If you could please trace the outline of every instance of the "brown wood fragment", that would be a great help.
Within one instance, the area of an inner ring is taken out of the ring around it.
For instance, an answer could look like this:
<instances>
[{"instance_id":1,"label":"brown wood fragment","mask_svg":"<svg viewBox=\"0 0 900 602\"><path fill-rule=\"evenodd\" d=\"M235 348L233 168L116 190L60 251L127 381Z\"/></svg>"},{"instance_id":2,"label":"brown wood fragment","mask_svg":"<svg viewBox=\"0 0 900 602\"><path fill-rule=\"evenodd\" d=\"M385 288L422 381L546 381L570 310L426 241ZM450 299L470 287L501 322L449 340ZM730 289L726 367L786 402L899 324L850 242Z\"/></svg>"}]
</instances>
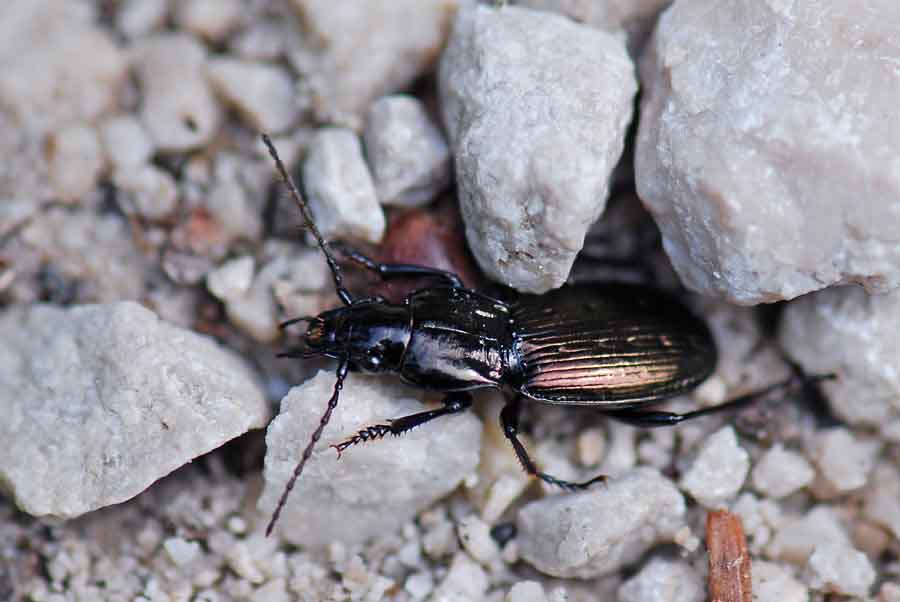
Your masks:
<instances>
[{"instance_id":1,"label":"brown wood fragment","mask_svg":"<svg viewBox=\"0 0 900 602\"><path fill-rule=\"evenodd\" d=\"M709 575L708 579L709 599L713 602L752 602L751 562L740 517L727 511L721 510L711 512L707 515L706 526L707 549L709 556Z\"/></svg>"}]
</instances>

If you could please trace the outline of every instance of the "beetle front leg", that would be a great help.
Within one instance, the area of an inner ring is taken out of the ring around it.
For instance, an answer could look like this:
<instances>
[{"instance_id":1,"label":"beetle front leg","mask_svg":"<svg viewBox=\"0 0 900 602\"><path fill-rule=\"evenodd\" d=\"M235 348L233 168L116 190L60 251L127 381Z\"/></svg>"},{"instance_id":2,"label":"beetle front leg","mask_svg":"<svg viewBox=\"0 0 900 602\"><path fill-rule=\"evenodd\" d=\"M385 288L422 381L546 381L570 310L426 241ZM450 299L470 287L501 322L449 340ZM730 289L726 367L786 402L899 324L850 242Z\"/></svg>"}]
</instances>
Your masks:
<instances>
[{"instance_id":1,"label":"beetle front leg","mask_svg":"<svg viewBox=\"0 0 900 602\"><path fill-rule=\"evenodd\" d=\"M439 417L464 411L472 406L472 395L466 392L454 392L446 395L443 401L443 407L435 410L430 410L390 420L385 424L378 424L366 427L347 439L337 444L331 445L337 451L339 459L343 451L352 446L361 443L382 438L389 434L399 436L413 429Z\"/></svg>"},{"instance_id":2,"label":"beetle front leg","mask_svg":"<svg viewBox=\"0 0 900 602\"><path fill-rule=\"evenodd\" d=\"M430 267L411 264L401 264L379 263L355 250L347 248L341 248L341 253L352 262L361 267L374 272L384 279L400 277L432 277L444 280L453 288L463 288L463 284L459 276L451 272Z\"/></svg>"},{"instance_id":3,"label":"beetle front leg","mask_svg":"<svg viewBox=\"0 0 900 602\"><path fill-rule=\"evenodd\" d=\"M523 468L530 476L538 478L547 483L570 491L587 489L590 485L599 482L605 482L607 479L606 475L599 475L589 480L578 483L569 482L540 471L528 454L526 449L517 437L522 397L517 395L514 399L506 404L501 411L500 416L501 425L505 435L510 442Z\"/></svg>"}]
</instances>

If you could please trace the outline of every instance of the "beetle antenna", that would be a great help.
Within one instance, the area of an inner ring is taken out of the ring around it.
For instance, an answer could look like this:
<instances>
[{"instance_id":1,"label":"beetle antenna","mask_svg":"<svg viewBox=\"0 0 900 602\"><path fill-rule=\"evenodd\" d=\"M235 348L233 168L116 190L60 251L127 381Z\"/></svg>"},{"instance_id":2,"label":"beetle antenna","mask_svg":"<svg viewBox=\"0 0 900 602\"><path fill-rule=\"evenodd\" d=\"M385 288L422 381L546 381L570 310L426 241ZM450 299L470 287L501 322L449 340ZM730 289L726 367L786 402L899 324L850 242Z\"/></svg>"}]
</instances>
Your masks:
<instances>
[{"instance_id":1,"label":"beetle antenna","mask_svg":"<svg viewBox=\"0 0 900 602\"><path fill-rule=\"evenodd\" d=\"M266 537L270 535L291 491L302 472L305 464L311 456L314 447L320 438L338 402L340 393L349 368L349 358L344 356L337 369L335 386L327 407L320 420L320 424L313 433L310 440L284 489L266 529Z\"/></svg>"},{"instance_id":2,"label":"beetle antenna","mask_svg":"<svg viewBox=\"0 0 900 602\"><path fill-rule=\"evenodd\" d=\"M343 285L341 270L331 251L329 246L316 226L309 208L292 179L279 156L271 139L267 134L263 133L262 139L274 161L282 179L292 197L300 209L307 226L312 232L320 248L325 256L334 280L337 294L343 303L347 305L352 304L352 297L347 289Z\"/></svg>"}]
</instances>

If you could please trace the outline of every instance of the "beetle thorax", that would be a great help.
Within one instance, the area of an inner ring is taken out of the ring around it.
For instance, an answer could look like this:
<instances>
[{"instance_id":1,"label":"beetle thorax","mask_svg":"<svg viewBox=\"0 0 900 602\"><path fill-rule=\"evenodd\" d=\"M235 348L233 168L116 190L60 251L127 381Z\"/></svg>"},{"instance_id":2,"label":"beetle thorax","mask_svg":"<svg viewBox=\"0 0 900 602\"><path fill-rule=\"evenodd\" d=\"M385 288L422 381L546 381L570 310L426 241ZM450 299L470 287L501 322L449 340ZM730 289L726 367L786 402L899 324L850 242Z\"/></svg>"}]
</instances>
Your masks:
<instances>
[{"instance_id":1,"label":"beetle thorax","mask_svg":"<svg viewBox=\"0 0 900 602\"><path fill-rule=\"evenodd\" d=\"M410 338L411 322L408 309L404 306L375 301L359 303L325 312L309 323L306 335L306 343L309 348L324 356L333 357L349 357L352 367L357 370L378 373L398 370Z\"/></svg>"}]
</instances>

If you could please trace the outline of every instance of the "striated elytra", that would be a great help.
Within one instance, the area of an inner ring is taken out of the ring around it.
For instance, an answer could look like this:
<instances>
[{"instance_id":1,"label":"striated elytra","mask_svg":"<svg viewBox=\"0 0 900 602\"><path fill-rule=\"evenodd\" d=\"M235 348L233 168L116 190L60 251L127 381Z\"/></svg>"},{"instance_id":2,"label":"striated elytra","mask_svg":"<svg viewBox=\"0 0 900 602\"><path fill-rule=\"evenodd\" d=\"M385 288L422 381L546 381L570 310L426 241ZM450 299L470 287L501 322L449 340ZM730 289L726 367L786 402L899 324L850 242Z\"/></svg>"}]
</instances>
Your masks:
<instances>
[{"instance_id":1,"label":"striated elytra","mask_svg":"<svg viewBox=\"0 0 900 602\"><path fill-rule=\"evenodd\" d=\"M296 481L336 407L347 371L396 374L413 387L447 392L440 407L366 427L333 446L339 454L351 446L389 435L400 435L431 420L468 409L472 403L471 390L488 387L502 389L509 398L500 415L502 428L527 474L566 489L582 489L606 479L602 474L580 484L566 481L540 471L516 435L523 400L560 405L591 406L615 418L641 426L663 426L745 404L776 389L798 383L799 376L717 406L681 414L641 408L692 389L713 373L718 358L715 343L707 326L676 299L650 287L623 283L565 287L540 296L523 296L509 303L466 288L456 274L423 266L377 263L355 251L345 251L347 259L383 278L430 277L437 285L410 293L402 303L390 303L380 297L354 298L343 284L341 269L267 135L262 136L284 181L327 260L342 306L314 316L297 318L283 324L308 323L299 345L280 355L295 358L327 357L337 360L336 383L326 409L281 496L266 531L270 534Z\"/></svg>"}]
</instances>

